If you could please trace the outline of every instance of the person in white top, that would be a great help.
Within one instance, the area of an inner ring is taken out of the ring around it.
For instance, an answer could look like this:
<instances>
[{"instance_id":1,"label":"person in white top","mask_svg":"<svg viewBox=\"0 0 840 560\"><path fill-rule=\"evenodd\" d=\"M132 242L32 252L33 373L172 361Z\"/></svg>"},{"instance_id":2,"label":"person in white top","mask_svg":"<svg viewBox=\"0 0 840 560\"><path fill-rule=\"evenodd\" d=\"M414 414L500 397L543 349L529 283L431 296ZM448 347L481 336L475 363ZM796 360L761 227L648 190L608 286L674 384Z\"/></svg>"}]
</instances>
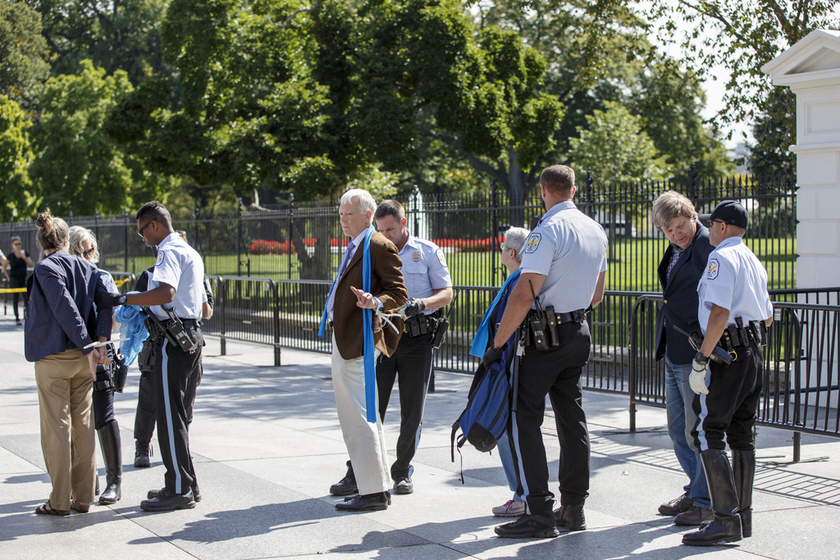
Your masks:
<instances>
[{"instance_id":1,"label":"person in white top","mask_svg":"<svg viewBox=\"0 0 840 560\"><path fill-rule=\"evenodd\" d=\"M166 470L164 488L148 492L148 499L141 502L141 509L145 511L167 511L196 507L197 478L190 453L186 397L187 385L201 358L203 342L200 326L203 304L206 298L204 290L204 267L200 255L173 230L170 213L161 203L154 201L144 204L136 214L138 233L149 247L158 246L154 269L145 292L122 295L110 293L106 302L112 305L134 305L148 307L155 318L160 321L150 334L154 342L153 357L156 386L155 404L159 451Z\"/></svg>"},{"instance_id":2,"label":"person in white top","mask_svg":"<svg viewBox=\"0 0 840 560\"><path fill-rule=\"evenodd\" d=\"M715 249L709 256L707 267L698 284L698 316L704 340L693 361L689 384L697 395L693 404L698 417L693 433L695 445L699 450L708 483L714 519L697 531L683 535L683 545L705 546L734 541L751 536L751 509L755 462L755 421L762 384L766 330L773 320L773 307L767 291L767 273L755 255L742 241L748 226L748 213L738 201L727 200L720 203L710 215L709 238ZM709 358L716 346L720 346L733 357L729 365ZM733 453L732 466L725 452L727 441Z\"/></svg>"}]
</instances>

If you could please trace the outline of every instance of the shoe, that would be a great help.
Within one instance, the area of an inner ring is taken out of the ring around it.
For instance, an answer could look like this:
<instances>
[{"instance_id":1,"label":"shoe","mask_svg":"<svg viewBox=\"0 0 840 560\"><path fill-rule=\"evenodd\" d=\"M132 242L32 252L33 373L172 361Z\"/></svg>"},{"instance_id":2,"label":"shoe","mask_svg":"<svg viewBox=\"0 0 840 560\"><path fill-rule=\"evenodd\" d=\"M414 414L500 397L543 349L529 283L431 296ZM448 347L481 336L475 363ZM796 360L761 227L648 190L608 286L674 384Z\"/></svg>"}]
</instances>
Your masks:
<instances>
[{"instance_id":1,"label":"shoe","mask_svg":"<svg viewBox=\"0 0 840 560\"><path fill-rule=\"evenodd\" d=\"M551 516L535 515L524 515L516 521L495 527L495 532L499 537L506 538L553 538L559 536L559 532L555 524L555 519Z\"/></svg>"},{"instance_id":2,"label":"shoe","mask_svg":"<svg viewBox=\"0 0 840 560\"><path fill-rule=\"evenodd\" d=\"M699 526L703 524L703 522L714 520L714 512L710 509L699 506L694 506L689 510L677 515L674 520L674 524L680 526Z\"/></svg>"},{"instance_id":3,"label":"shoe","mask_svg":"<svg viewBox=\"0 0 840 560\"><path fill-rule=\"evenodd\" d=\"M16 325L21 327L22 323L20 319L16 319Z\"/></svg>"},{"instance_id":4,"label":"shoe","mask_svg":"<svg viewBox=\"0 0 840 560\"><path fill-rule=\"evenodd\" d=\"M194 508L196 504L192 492L190 491L182 495L175 494L165 488L156 492L155 497L150 499L141 501L140 507L142 511L155 512L171 511L179 509L190 509Z\"/></svg>"},{"instance_id":5,"label":"shoe","mask_svg":"<svg viewBox=\"0 0 840 560\"><path fill-rule=\"evenodd\" d=\"M586 530L586 523L583 509L584 503L579 504L565 505L555 510L553 514L557 527L562 528L568 531L581 531Z\"/></svg>"},{"instance_id":6,"label":"shoe","mask_svg":"<svg viewBox=\"0 0 840 560\"><path fill-rule=\"evenodd\" d=\"M147 442L136 441L135 445L136 451L135 450L134 468L146 468L150 467L150 459L153 454L153 450L151 444Z\"/></svg>"},{"instance_id":7,"label":"shoe","mask_svg":"<svg viewBox=\"0 0 840 560\"><path fill-rule=\"evenodd\" d=\"M492 512L495 516L502 517L517 517L522 516L525 512L525 503L516 501L512 499L503 504L492 508Z\"/></svg>"},{"instance_id":8,"label":"shoe","mask_svg":"<svg viewBox=\"0 0 840 560\"><path fill-rule=\"evenodd\" d=\"M344 496L358 494L358 489L354 473L350 461L347 461L348 470L344 478L340 481L330 487L330 494L337 496Z\"/></svg>"},{"instance_id":9,"label":"shoe","mask_svg":"<svg viewBox=\"0 0 840 560\"><path fill-rule=\"evenodd\" d=\"M365 495L358 495L344 501L335 504L336 509L344 511L370 511L383 510L387 509L389 497L387 492L382 492Z\"/></svg>"},{"instance_id":10,"label":"shoe","mask_svg":"<svg viewBox=\"0 0 840 560\"><path fill-rule=\"evenodd\" d=\"M394 489L396 494L404 495L407 494L412 494L414 490L413 487L413 483L410 477L404 477L396 480L395 482Z\"/></svg>"},{"instance_id":11,"label":"shoe","mask_svg":"<svg viewBox=\"0 0 840 560\"><path fill-rule=\"evenodd\" d=\"M688 495L687 491L677 498L659 506L658 510L661 515L668 516L674 516L687 511L693 507L693 500Z\"/></svg>"},{"instance_id":12,"label":"shoe","mask_svg":"<svg viewBox=\"0 0 840 560\"><path fill-rule=\"evenodd\" d=\"M194 502L200 502L202 498L197 483L194 484L191 489L193 496ZM147 493L147 498L150 500L156 498L164 489L159 490L149 490Z\"/></svg>"},{"instance_id":13,"label":"shoe","mask_svg":"<svg viewBox=\"0 0 840 560\"><path fill-rule=\"evenodd\" d=\"M700 530L685 534L682 540L683 544L691 546L711 546L719 544L739 541L742 537L741 517L738 515L739 507L732 468L726 453L721 450L709 449L700 452L701 458L706 476L709 490L714 518L711 522L703 524Z\"/></svg>"},{"instance_id":14,"label":"shoe","mask_svg":"<svg viewBox=\"0 0 840 560\"><path fill-rule=\"evenodd\" d=\"M35 513L41 515L66 516L70 514L69 510L62 510L54 509L51 505L49 500L36 508Z\"/></svg>"},{"instance_id":15,"label":"shoe","mask_svg":"<svg viewBox=\"0 0 840 560\"><path fill-rule=\"evenodd\" d=\"M81 503L71 499L70 509L79 513L88 513L90 509L90 503Z\"/></svg>"}]
</instances>

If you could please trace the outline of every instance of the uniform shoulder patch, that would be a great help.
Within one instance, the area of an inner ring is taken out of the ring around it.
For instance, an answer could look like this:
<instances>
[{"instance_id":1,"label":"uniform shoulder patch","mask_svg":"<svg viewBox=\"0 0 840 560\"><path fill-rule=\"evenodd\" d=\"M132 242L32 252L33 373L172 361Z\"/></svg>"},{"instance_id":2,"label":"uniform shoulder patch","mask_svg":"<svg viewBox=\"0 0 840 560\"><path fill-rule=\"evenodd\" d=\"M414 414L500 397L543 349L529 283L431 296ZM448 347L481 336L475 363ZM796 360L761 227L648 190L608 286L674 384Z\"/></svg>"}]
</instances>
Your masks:
<instances>
[{"instance_id":1,"label":"uniform shoulder patch","mask_svg":"<svg viewBox=\"0 0 840 560\"><path fill-rule=\"evenodd\" d=\"M706 278L710 280L714 280L718 276L719 270L719 261L715 258L710 258L708 264L706 274Z\"/></svg>"},{"instance_id":2,"label":"uniform shoulder patch","mask_svg":"<svg viewBox=\"0 0 840 560\"><path fill-rule=\"evenodd\" d=\"M157 258L156 256L155 266L162 264L164 257L164 251L158 251Z\"/></svg>"},{"instance_id":3,"label":"uniform shoulder patch","mask_svg":"<svg viewBox=\"0 0 840 560\"><path fill-rule=\"evenodd\" d=\"M541 233L532 233L527 240L525 244L524 251L526 253L534 253L537 249L541 240Z\"/></svg>"},{"instance_id":4,"label":"uniform shoulder patch","mask_svg":"<svg viewBox=\"0 0 840 560\"><path fill-rule=\"evenodd\" d=\"M436 254L441 264L444 268L448 268L443 252L439 249L437 249Z\"/></svg>"}]
</instances>

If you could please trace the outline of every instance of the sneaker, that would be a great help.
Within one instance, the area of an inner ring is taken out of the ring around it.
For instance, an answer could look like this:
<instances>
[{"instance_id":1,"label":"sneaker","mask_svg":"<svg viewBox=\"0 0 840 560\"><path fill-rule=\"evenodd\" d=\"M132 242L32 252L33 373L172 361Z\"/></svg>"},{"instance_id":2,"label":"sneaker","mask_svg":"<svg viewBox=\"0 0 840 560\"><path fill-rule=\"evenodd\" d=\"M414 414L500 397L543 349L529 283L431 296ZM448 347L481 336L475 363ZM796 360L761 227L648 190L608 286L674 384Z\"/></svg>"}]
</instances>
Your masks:
<instances>
[{"instance_id":1,"label":"sneaker","mask_svg":"<svg viewBox=\"0 0 840 560\"><path fill-rule=\"evenodd\" d=\"M699 506L694 506L690 509L677 515L674 520L674 524L681 526L700 526L704 522L713 520L715 516L713 510Z\"/></svg>"},{"instance_id":2,"label":"sneaker","mask_svg":"<svg viewBox=\"0 0 840 560\"><path fill-rule=\"evenodd\" d=\"M687 491L677 498L661 505L658 508L659 513L665 516L675 516L689 510L693 507L693 500L688 495Z\"/></svg>"},{"instance_id":3,"label":"sneaker","mask_svg":"<svg viewBox=\"0 0 840 560\"><path fill-rule=\"evenodd\" d=\"M492 508L492 512L495 516L502 517L517 517L522 516L525 512L525 503L516 501L512 499L503 504Z\"/></svg>"},{"instance_id":4,"label":"sneaker","mask_svg":"<svg viewBox=\"0 0 840 560\"><path fill-rule=\"evenodd\" d=\"M559 531L555 524L554 516L524 515L516 521L495 527L495 532L499 537L506 538L553 538L559 536Z\"/></svg>"}]
</instances>

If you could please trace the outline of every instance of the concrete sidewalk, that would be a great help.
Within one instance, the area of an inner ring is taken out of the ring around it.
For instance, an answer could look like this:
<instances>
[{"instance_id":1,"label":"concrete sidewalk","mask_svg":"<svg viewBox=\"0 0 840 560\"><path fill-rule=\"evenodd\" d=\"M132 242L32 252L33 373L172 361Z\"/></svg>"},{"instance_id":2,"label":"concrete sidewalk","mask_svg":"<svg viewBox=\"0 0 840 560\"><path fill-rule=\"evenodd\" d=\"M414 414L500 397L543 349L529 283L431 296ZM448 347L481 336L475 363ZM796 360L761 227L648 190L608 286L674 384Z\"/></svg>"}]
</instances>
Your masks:
<instances>
[{"instance_id":1,"label":"concrete sidewalk","mask_svg":"<svg viewBox=\"0 0 840 560\"><path fill-rule=\"evenodd\" d=\"M437 392L429 396L421 447L415 460L415 494L395 497L387 511L358 514L336 512L328 487L344 475L346 454L336 417L327 355L283 350L283 367L274 367L270 348L228 343L228 356L220 356L218 341L211 338L205 351L205 376L198 392L191 442L204 500L194 509L160 514L141 513L139 505L147 490L163 486L163 467L156 456L150 469L133 469L133 425L138 373L133 365L125 393L117 396L117 416L122 431L124 472L122 500L113 506L94 506L89 513L60 518L36 516L33 510L47 499L50 487L40 447L38 404L32 365L23 359L23 331L7 317L0 317L0 348L4 361L0 401L0 558L168 559L363 558L447 560L461 558L572 558L584 560L639 557L652 560L704 556L726 559L771 558L837 558L839 542L835 532L840 523L840 441L803 434L802 463L792 464L791 432L760 428L753 537L731 546L702 549L680 546L683 530L657 514L657 505L679 495L684 481L670 446L663 409L641 407L637 419L638 433L628 433L627 397L588 392L584 395L592 439L592 485L586 511L589 530L546 540L512 540L495 538L493 527L506 521L493 517L489 510L510 498L498 457L463 448L464 485L459 480L461 457L450 462L450 427L464 406L470 381L468 376L437 372ZM398 399L395 394L385 423L392 452L398 431ZM552 421L546 421L546 439L551 471L556 473L558 449Z\"/></svg>"}]
</instances>

